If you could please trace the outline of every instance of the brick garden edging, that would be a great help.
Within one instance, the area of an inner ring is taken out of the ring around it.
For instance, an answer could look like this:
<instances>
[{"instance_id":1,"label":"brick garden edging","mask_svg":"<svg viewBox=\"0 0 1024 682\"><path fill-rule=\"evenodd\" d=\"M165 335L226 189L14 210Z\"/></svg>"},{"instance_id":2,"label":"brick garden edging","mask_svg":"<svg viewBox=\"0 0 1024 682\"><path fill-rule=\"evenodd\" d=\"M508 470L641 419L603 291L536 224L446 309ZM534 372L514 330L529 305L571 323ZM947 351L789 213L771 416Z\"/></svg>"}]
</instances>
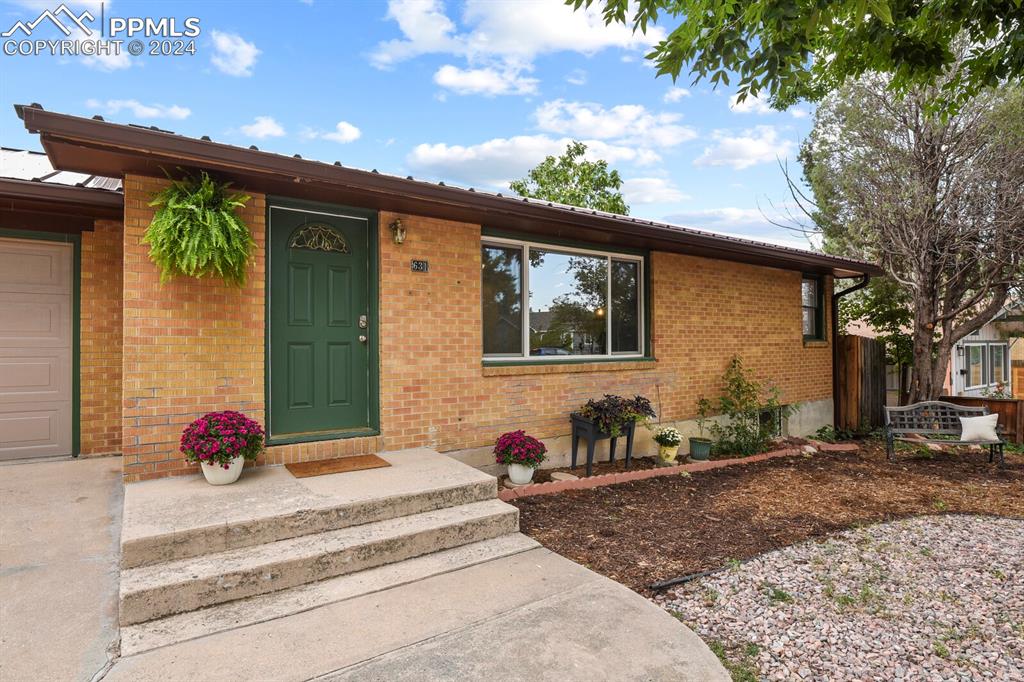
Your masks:
<instances>
[{"instance_id":1,"label":"brick garden edging","mask_svg":"<svg viewBox=\"0 0 1024 682\"><path fill-rule=\"evenodd\" d=\"M502 488L498 493L498 498L506 502L517 498L558 493L568 490L586 489L651 478L675 475L685 472L692 473L771 459L798 455L803 453L802 448L786 448L741 458L701 461L667 467L611 473L572 480L555 481L525 485L517 488ZM819 452L856 452L860 447L853 443L825 443L810 441Z\"/></svg>"}]
</instances>

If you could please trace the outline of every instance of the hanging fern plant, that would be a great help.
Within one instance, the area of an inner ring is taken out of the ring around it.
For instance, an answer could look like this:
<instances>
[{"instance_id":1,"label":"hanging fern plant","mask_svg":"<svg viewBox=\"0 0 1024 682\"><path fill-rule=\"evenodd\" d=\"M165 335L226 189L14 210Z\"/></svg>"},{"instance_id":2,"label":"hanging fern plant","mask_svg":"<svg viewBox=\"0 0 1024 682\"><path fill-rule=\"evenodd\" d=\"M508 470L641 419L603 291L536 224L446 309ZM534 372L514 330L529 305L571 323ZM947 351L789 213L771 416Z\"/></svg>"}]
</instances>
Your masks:
<instances>
[{"instance_id":1,"label":"hanging fern plant","mask_svg":"<svg viewBox=\"0 0 1024 682\"><path fill-rule=\"evenodd\" d=\"M188 176L179 180L172 180L170 185L158 193L148 205L157 209L142 241L150 246L150 258L161 270L161 281L165 282L178 275L200 278L212 275L220 276L228 283L237 286L244 285L251 256L255 243L248 227L236 211L247 203L251 196L229 192L230 183L222 183L213 179L204 171L198 177Z\"/></svg>"}]
</instances>

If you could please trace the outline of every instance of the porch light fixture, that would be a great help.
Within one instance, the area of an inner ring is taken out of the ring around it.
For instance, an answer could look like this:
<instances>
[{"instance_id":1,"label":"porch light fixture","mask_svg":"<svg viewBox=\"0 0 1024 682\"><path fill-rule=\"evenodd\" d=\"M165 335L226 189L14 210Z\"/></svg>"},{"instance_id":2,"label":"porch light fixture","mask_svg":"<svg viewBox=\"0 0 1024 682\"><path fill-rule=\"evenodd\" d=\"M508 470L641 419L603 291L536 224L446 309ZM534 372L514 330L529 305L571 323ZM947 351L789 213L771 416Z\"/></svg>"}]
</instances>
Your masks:
<instances>
[{"instance_id":1,"label":"porch light fixture","mask_svg":"<svg viewBox=\"0 0 1024 682\"><path fill-rule=\"evenodd\" d=\"M595 315L600 318L605 316L605 312L603 307L598 307L595 312Z\"/></svg>"},{"instance_id":2,"label":"porch light fixture","mask_svg":"<svg viewBox=\"0 0 1024 682\"><path fill-rule=\"evenodd\" d=\"M400 219L395 219L389 226L392 233L394 243L399 245L403 243L406 237L406 229L403 225Z\"/></svg>"}]
</instances>

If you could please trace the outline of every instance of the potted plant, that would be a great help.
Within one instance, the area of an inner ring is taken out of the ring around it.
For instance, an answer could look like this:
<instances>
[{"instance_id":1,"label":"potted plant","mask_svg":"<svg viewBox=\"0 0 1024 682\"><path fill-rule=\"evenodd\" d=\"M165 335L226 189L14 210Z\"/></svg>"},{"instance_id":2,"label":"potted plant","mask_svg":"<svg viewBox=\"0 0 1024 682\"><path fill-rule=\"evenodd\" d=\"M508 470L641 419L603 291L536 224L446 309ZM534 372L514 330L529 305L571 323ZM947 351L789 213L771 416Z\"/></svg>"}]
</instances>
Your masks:
<instances>
[{"instance_id":1,"label":"potted plant","mask_svg":"<svg viewBox=\"0 0 1024 682\"><path fill-rule=\"evenodd\" d=\"M705 460L709 459L712 445L712 441L704 436L704 429L711 407L711 403L706 397L701 397L697 402L697 412L698 416L696 420L699 431L699 437L689 437L690 458L694 460Z\"/></svg>"},{"instance_id":2,"label":"potted plant","mask_svg":"<svg viewBox=\"0 0 1024 682\"><path fill-rule=\"evenodd\" d=\"M245 460L254 460L263 449L264 441L264 431L259 423L234 410L209 413L193 421L184 431L181 438L180 448L189 462L198 462L208 483L212 485L223 485L235 482L240 476Z\"/></svg>"},{"instance_id":3,"label":"potted plant","mask_svg":"<svg viewBox=\"0 0 1024 682\"><path fill-rule=\"evenodd\" d=\"M155 214L141 241L150 246L150 259L161 269L161 283L177 276L196 277L219 276L231 285L244 286L252 253L257 246L249 228L238 212L251 198L247 195L231 192L229 183L218 182L202 171L198 176L188 176L179 180L172 179L168 186L155 195L149 206L155 208Z\"/></svg>"},{"instance_id":4,"label":"potted plant","mask_svg":"<svg viewBox=\"0 0 1024 682\"><path fill-rule=\"evenodd\" d=\"M546 458L547 448L541 441L534 437L527 435L522 429L511 432L506 432L497 439L494 449L496 463L507 465L509 478L512 483L519 485L531 483L535 471Z\"/></svg>"},{"instance_id":5,"label":"potted plant","mask_svg":"<svg viewBox=\"0 0 1024 682\"><path fill-rule=\"evenodd\" d=\"M579 410L570 416L574 419L581 419L594 425L600 437L618 438L633 430L638 423L643 423L656 416L649 400L642 396L636 396L630 400L619 396L606 394L601 400L590 400Z\"/></svg>"},{"instance_id":6,"label":"potted plant","mask_svg":"<svg viewBox=\"0 0 1024 682\"><path fill-rule=\"evenodd\" d=\"M679 448L681 444L682 437L679 431L672 427L666 427L659 430L654 434L653 439L659 446L659 457L662 462L667 464L671 464L675 463Z\"/></svg>"}]
</instances>

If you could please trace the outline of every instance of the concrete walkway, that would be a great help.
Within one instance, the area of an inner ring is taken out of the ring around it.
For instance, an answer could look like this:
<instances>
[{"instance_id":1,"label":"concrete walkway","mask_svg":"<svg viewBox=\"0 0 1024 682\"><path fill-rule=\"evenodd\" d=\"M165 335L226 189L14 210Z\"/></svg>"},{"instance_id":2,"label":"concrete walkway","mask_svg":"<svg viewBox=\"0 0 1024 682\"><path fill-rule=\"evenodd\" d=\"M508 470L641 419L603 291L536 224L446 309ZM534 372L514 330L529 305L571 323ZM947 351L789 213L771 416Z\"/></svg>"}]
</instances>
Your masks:
<instances>
[{"instance_id":1,"label":"concrete walkway","mask_svg":"<svg viewBox=\"0 0 1024 682\"><path fill-rule=\"evenodd\" d=\"M260 622L224 623L176 632L175 642L118 658L108 665L108 649L117 652L116 608L122 497L118 459L102 459L13 465L0 468L2 500L0 678L5 682L27 680L207 680L478 680L632 680L725 681L730 678L711 651L696 635L655 605L626 588L522 538L524 551L460 566L411 581L389 581L330 603L314 602L297 613ZM202 610L187 614L189 622L205 618ZM380 568L382 576L401 569Z\"/></svg>"},{"instance_id":2,"label":"concrete walkway","mask_svg":"<svg viewBox=\"0 0 1024 682\"><path fill-rule=\"evenodd\" d=\"M259 624L238 628L119 659L104 679L109 682L171 680L366 680L423 682L437 680L623 680L724 681L730 679L715 656L697 636L658 607L628 589L541 547L503 558Z\"/></svg>"},{"instance_id":3,"label":"concrete walkway","mask_svg":"<svg viewBox=\"0 0 1024 682\"><path fill-rule=\"evenodd\" d=\"M91 681L108 662L108 651L117 641L117 606L118 560L122 494L120 457L7 464L0 466L0 681Z\"/></svg>"}]
</instances>

